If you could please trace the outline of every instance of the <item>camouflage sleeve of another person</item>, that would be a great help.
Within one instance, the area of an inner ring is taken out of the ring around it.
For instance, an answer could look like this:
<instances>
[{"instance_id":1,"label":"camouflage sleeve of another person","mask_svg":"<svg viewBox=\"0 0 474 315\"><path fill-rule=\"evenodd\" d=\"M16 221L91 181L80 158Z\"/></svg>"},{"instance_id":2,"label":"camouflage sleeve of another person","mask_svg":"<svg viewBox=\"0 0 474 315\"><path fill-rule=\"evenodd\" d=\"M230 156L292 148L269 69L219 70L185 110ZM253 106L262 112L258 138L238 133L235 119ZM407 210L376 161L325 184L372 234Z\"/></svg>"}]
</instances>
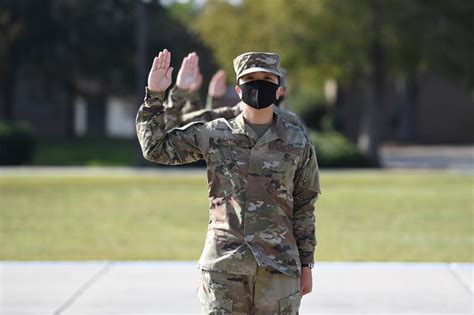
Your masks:
<instances>
[{"instance_id":1,"label":"camouflage sleeve of another person","mask_svg":"<svg viewBox=\"0 0 474 315\"><path fill-rule=\"evenodd\" d=\"M165 92L152 92L147 87L144 102L140 107L136 117L136 127L138 139L140 143L144 157L150 161L162 164L182 164L194 162L203 158L203 152L206 150L205 137L202 132L204 129L204 123L196 123L185 126L181 128L174 128L170 130L166 127L165 116L165 109L163 105Z\"/></svg>"},{"instance_id":2,"label":"camouflage sleeve of another person","mask_svg":"<svg viewBox=\"0 0 474 315\"><path fill-rule=\"evenodd\" d=\"M320 192L319 177L319 170L317 161L315 151L308 139L304 150L302 158L299 163L294 179L294 189L293 193L294 205L294 218L293 229L299 252L300 259L302 264L314 263L314 251L317 243L315 229L315 209L314 205Z\"/></svg>"},{"instance_id":3,"label":"camouflage sleeve of another person","mask_svg":"<svg viewBox=\"0 0 474 315\"><path fill-rule=\"evenodd\" d=\"M182 113L185 114L191 112L193 112L199 110L203 108L202 105L201 99L198 92L193 92L188 94L188 97L184 107L182 110Z\"/></svg>"},{"instance_id":4,"label":"camouflage sleeve of another person","mask_svg":"<svg viewBox=\"0 0 474 315\"><path fill-rule=\"evenodd\" d=\"M175 85L170 91L168 95L168 99L166 101L166 114L165 112L166 117L165 122L166 120L166 128L168 130L181 125L182 121L183 110L189 97L189 92L185 90L179 88Z\"/></svg>"},{"instance_id":5,"label":"camouflage sleeve of another person","mask_svg":"<svg viewBox=\"0 0 474 315\"><path fill-rule=\"evenodd\" d=\"M192 122L201 121L210 121L219 118L224 118L227 120L232 119L238 116L241 112L241 107L239 103L233 107L223 107L211 110L207 109L197 111L183 115L182 120L182 124L187 124Z\"/></svg>"},{"instance_id":6,"label":"camouflage sleeve of another person","mask_svg":"<svg viewBox=\"0 0 474 315\"><path fill-rule=\"evenodd\" d=\"M209 110L217 108L219 108L219 104L221 99L221 97L214 97L208 94L206 101L206 104L205 109L209 109Z\"/></svg>"}]
</instances>

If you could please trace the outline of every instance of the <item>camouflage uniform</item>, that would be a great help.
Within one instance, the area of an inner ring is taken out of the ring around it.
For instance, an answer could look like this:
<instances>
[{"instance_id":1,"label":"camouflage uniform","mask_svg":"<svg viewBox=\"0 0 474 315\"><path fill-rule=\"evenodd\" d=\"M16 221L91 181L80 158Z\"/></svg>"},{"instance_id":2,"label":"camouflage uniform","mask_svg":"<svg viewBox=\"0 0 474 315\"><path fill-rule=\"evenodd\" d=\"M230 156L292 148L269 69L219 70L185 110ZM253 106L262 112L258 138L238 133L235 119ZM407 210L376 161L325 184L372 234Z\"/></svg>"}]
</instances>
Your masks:
<instances>
[{"instance_id":1,"label":"camouflage uniform","mask_svg":"<svg viewBox=\"0 0 474 315\"><path fill-rule=\"evenodd\" d=\"M197 91L195 92L189 93L189 94L186 101L185 102L182 110L183 114L197 111L203 109L203 105L198 92ZM173 88L170 92L170 94L173 94Z\"/></svg>"},{"instance_id":2,"label":"camouflage uniform","mask_svg":"<svg viewBox=\"0 0 474 315\"><path fill-rule=\"evenodd\" d=\"M316 243L315 230L314 204L320 191L318 166L314 149L302 129L283 120L278 113L274 113L273 125L259 138L250 126L246 124L242 113L229 120L221 118L207 122L201 121L170 129L169 125L181 125L180 115L174 116L171 122L166 121L164 102L164 92L153 92L146 88L145 100L138 112L136 120L137 134L145 158L156 163L178 165L204 159L207 163L207 175L210 206L210 217L205 245L198 264L202 272L202 282L199 288L199 295L205 311L212 314L227 313L230 304L239 299L232 288L224 288L230 283L245 291L251 302L245 306L236 301L231 312L248 307L251 314L296 314L299 304L299 277L301 273L301 264L313 263ZM281 283L292 283L292 286L283 284L274 292L273 301L259 295L269 304L261 307L262 312L258 312L258 293L270 288L256 289L264 283L266 278L271 278L273 284L281 278ZM279 310L281 304L284 309L287 302L288 312ZM241 276L243 280L233 280L233 275Z\"/></svg>"},{"instance_id":3,"label":"camouflage uniform","mask_svg":"<svg viewBox=\"0 0 474 315\"><path fill-rule=\"evenodd\" d=\"M262 314L266 315L271 314L298 314L301 298L299 291L299 278L291 277L286 275L273 272L266 267L256 265L256 271L251 275L239 275L221 272L202 270L200 275L201 277L197 292L200 300L203 305L203 311L207 314ZM266 301L276 301L279 303L269 303Z\"/></svg>"}]
</instances>

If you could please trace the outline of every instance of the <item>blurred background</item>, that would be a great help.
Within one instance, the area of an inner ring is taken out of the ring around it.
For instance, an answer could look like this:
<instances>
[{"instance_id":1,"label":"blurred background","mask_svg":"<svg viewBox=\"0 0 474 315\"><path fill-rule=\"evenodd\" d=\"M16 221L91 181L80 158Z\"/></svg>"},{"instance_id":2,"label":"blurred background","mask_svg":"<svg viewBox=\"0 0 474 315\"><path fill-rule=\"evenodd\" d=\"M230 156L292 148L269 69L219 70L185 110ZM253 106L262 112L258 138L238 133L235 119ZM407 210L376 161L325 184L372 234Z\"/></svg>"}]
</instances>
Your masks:
<instances>
[{"instance_id":1,"label":"blurred background","mask_svg":"<svg viewBox=\"0 0 474 315\"><path fill-rule=\"evenodd\" d=\"M301 117L313 132L321 166L342 167L378 166L394 162L407 151L392 149L401 146L470 144L474 143L473 10L472 1L408 1L386 0L381 1L305 0L223 1L43 0L3 0L0 5L0 165L144 165L136 140L134 121L137 109L143 99L148 71L154 56L165 47L172 52L172 64L177 73L183 57L193 50L199 54L204 81L199 94L205 99L210 78L220 68L225 69L229 87L228 98L235 101L232 59L244 51L272 51L279 54L288 77L287 107Z\"/></svg>"},{"instance_id":2,"label":"blurred background","mask_svg":"<svg viewBox=\"0 0 474 315\"><path fill-rule=\"evenodd\" d=\"M165 47L172 52L172 65L177 73L183 57L192 51L198 52L204 81L199 94L205 100L209 79L219 69L225 69L229 88L221 106L233 105L235 80L232 65L232 58L245 51L270 51L278 53L287 72L288 95L285 101L289 109L299 115L310 129L322 172L323 195L318 204L321 243L317 259L342 260L473 261L473 190L474 96L473 25L474 1L324 0L201 1L67 0L2 0L0 5L0 164L4 166L0 180L2 235L10 241L3 243L2 259L197 259L205 236L208 202L204 173L156 173L157 167L143 159L136 137L134 118L144 96L147 75L154 56ZM121 173L114 169L88 172L90 166L148 167L137 173ZM49 166L82 167L73 172ZM162 241L173 234L174 244ZM327 170L342 167L340 171Z\"/></svg>"}]
</instances>

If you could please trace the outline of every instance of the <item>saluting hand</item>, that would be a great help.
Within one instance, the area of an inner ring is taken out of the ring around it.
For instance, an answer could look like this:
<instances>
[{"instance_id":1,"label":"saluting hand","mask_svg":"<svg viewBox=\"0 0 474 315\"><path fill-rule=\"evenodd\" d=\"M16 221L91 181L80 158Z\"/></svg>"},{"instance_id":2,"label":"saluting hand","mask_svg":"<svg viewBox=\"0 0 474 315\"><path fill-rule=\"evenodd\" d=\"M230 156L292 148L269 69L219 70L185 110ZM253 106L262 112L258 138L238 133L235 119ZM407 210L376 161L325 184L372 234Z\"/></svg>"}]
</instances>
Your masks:
<instances>
[{"instance_id":1,"label":"saluting hand","mask_svg":"<svg viewBox=\"0 0 474 315\"><path fill-rule=\"evenodd\" d=\"M170 63L171 53L167 49L163 49L165 50L159 52L158 56L154 58L153 64L148 77L148 88L153 91L161 92L165 91L171 85L173 68L170 67Z\"/></svg>"},{"instance_id":2,"label":"saluting hand","mask_svg":"<svg viewBox=\"0 0 474 315\"><path fill-rule=\"evenodd\" d=\"M225 71L223 70L219 70L218 72L214 74L210 82L208 91L208 95L215 98L219 98L223 96L226 92L227 88L226 83Z\"/></svg>"},{"instance_id":3,"label":"saluting hand","mask_svg":"<svg viewBox=\"0 0 474 315\"><path fill-rule=\"evenodd\" d=\"M192 87L195 81L198 74L198 60L199 60L198 56L194 51L187 56L183 59L182 64L177 76L177 80L176 85L181 89L189 91Z\"/></svg>"}]
</instances>

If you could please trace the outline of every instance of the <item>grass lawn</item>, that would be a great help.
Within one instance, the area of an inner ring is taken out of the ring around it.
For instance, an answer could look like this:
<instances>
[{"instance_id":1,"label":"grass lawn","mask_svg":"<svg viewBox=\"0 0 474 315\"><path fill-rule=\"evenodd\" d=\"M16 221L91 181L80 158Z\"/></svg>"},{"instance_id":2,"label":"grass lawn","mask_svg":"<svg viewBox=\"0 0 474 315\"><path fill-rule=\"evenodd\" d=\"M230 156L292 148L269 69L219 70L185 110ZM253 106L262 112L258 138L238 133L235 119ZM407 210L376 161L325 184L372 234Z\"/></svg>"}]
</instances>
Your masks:
<instances>
[{"instance_id":1,"label":"grass lawn","mask_svg":"<svg viewBox=\"0 0 474 315\"><path fill-rule=\"evenodd\" d=\"M197 260L203 247L208 219L207 187L204 175L159 173L155 176L131 175L87 175L33 176L5 175L0 177L0 259L5 260ZM473 262L473 177L444 171L322 171L322 193L317 203L317 236L316 261L454 261Z\"/></svg>"}]
</instances>

